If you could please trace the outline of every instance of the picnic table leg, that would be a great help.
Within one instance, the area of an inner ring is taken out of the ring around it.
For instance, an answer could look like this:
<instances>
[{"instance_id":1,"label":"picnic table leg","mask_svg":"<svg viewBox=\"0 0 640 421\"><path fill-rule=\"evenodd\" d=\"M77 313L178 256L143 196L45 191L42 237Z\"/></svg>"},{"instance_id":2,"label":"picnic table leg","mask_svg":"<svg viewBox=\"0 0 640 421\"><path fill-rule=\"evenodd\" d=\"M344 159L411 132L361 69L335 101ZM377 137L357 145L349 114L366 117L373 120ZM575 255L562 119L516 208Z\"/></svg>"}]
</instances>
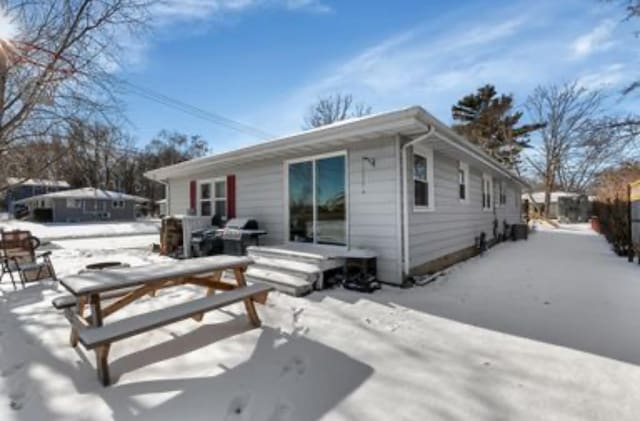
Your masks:
<instances>
[{"instance_id":1,"label":"picnic table leg","mask_svg":"<svg viewBox=\"0 0 640 421\"><path fill-rule=\"evenodd\" d=\"M211 279L213 282L217 282L221 279L222 273L222 271L218 271L213 274ZM201 322L204 316L204 313L200 313L193 316L192 317L195 321L200 322ZM207 288L206 295L207 297L215 294L215 289L211 287Z\"/></svg>"},{"instance_id":2,"label":"picnic table leg","mask_svg":"<svg viewBox=\"0 0 640 421\"><path fill-rule=\"evenodd\" d=\"M251 323L254 327L260 327L261 323L254 304L253 300L251 297L244 299L244 303L247 315ZM235 278L238 286L242 288L246 287L246 281L244 275L244 268L235 268L234 271Z\"/></svg>"},{"instance_id":3,"label":"picnic table leg","mask_svg":"<svg viewBox=\"0 0 640 421\"><path fill-rule=\"evenodd\" d=\"M110 385L110 377L108 363L108 355L110 348L110 344L100 346L95 349L96 357L96 364L98 378L104 387ZM91 325L94 327L98 327L102 326L102 312L99 294L92 294L89 299L92 312L91 317Z\"/></svg>"},{"instance_id":4,"label":"picnic table leg","mask_svg":"<svg viewBox=\"0 0 640 421\"><path fill-rule=\"evenodd\" d=\"M80 296L82 297L78 297L76 305L76 310L79 316L83 318L84 309L86 304L86 300L85 297ZM70 340L70 345L75 348L77 346L78 342L78 332L76 328L72 327L71 329Z\"/></svg>"},{"instance_id":5,"label":"picnic table leg","mask_svg":"<svg viewBox=\"0 0 640 421\"><path fill-rule=\"evenodd\" d=\"M108 356L110 348L110 343L99 347L95 349L96 355L96 361L98 378L103 386L109 386L111 381L110 380L110 375L108 363Z\"/></svg>"}]
</instances>

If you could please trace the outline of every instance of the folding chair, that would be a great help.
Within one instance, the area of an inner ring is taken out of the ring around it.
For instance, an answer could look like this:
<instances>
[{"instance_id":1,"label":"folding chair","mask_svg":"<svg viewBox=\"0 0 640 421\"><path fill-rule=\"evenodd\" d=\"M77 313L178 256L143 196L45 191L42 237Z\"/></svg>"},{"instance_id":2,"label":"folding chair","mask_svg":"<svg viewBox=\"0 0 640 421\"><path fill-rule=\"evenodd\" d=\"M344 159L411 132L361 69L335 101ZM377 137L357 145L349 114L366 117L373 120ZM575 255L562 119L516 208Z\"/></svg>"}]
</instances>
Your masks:
<instances>
[{"instance_id":1,"label":"folding chair","mask_svg":"<svg viewBox=\"0 0 640 421\"><path fill-rule=\"evenodd\" d=\"M15 290L16 286L13 272L18 272L23 288L26 283L46 279L50 279L57 280L53 266L50 259L51 252L37 253L34 251L40 246L40 240L28 231L14 230L16 231L6 231L0 232L0 263L1 267L0 282L8 272Z\"/></svg>"}]
</instances>

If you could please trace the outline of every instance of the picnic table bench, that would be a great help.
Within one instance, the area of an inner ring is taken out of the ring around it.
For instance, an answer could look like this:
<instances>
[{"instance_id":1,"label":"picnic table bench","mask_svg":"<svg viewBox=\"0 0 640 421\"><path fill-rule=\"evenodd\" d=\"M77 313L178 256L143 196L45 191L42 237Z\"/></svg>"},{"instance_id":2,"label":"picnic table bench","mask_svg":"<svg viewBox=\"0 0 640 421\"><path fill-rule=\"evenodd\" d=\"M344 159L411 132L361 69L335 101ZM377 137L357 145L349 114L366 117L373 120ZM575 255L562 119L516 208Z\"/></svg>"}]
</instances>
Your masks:
<instances>
[{"instance_id":1,"label":"picnic table bench","mask_svg":"<svg viewBox=\"0 0 640 421\"><path fill-rule=\"evenodd\" d=\"M205 313L220 308L242 301L250 323L255 327L259 327L261 323L253 302L265 303L268 293L273 287L258 283L247 286L244 273L252 260L246 257L219 255L215 256L125 268L120 268L79 274L61 279L59 283L71 293L53 300L53 306L63 311L71 326L70 343L73 348L80 342L87 350L95 350L98 378L104 386L111 384L107 356L112 343L179 321L190 318L201 321ZM195 285L206 288L205 296L156 310L132 316L103 325L103 319L146 295L154 295L157 290L186 284ZM235 282L229 282L222 278L225 271L233 272ZM85 309L89 305L91 313L85 316ZM215 291L225 291L219 295Z\"/></svg>"}]
</instances>

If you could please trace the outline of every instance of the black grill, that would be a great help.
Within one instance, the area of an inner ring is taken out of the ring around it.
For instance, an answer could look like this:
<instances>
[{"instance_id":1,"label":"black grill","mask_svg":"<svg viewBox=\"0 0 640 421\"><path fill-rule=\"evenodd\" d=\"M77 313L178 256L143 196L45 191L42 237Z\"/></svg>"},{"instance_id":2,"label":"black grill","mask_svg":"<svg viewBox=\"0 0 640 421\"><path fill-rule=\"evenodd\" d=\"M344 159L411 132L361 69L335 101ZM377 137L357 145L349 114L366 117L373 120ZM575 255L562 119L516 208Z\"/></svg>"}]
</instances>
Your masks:
<instances>
[{"instance_id":1,"label":"black grill","mask_svg":"<svg viewBox=\"0 0 640 421\"><path fill-rule=\"evenodd\" d=\"M222 239L224 254L231 255L245 255L247 247L251 245L258 245L260 237L267 234L267 232L259 229L258 223L255 219L245 218L235 218L228 221L224 229L217 230Z\"/></svg>"}]
</instances>

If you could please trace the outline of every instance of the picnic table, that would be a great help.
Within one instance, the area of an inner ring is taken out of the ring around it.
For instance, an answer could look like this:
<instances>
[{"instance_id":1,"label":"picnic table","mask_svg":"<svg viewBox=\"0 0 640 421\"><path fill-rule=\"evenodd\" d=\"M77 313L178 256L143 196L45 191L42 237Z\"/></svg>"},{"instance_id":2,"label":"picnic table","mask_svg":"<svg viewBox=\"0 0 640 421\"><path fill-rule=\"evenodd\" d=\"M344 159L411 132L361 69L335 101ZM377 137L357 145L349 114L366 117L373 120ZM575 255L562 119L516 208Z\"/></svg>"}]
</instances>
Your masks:
<instances>
[{"instance_id":1,"label":"picnic table","mask_svg":"<svg viewBox=\"0 0 640 421\"><path fill-rule=\"evenodd\" d=\"M71 294L53 300L53 305L64 312L71 325L70 344L75 348L79 342L87 349L95 351L98 377L104 386L111 384L108 366L108 354L112 343L165 325L189 318L200 322L206 312L238 302L243 301L248 319L254 327L259 327L261 323L253 302L265 303L268 293L272 288L263 284L247 285L244 274L252 260L247 257L220 255L209 257L174 261L127 268L121 268L84 273L63 278L60 282ZM104 319L146 295L154 296L157 290L187 284L202 287L206 290L204 296L157 310L139 314L104 325ZM232 283L222 277L226 270L233 273ZM87 305L91 310L90 314L84 315Z\"/></svg>"}]
</instances>

